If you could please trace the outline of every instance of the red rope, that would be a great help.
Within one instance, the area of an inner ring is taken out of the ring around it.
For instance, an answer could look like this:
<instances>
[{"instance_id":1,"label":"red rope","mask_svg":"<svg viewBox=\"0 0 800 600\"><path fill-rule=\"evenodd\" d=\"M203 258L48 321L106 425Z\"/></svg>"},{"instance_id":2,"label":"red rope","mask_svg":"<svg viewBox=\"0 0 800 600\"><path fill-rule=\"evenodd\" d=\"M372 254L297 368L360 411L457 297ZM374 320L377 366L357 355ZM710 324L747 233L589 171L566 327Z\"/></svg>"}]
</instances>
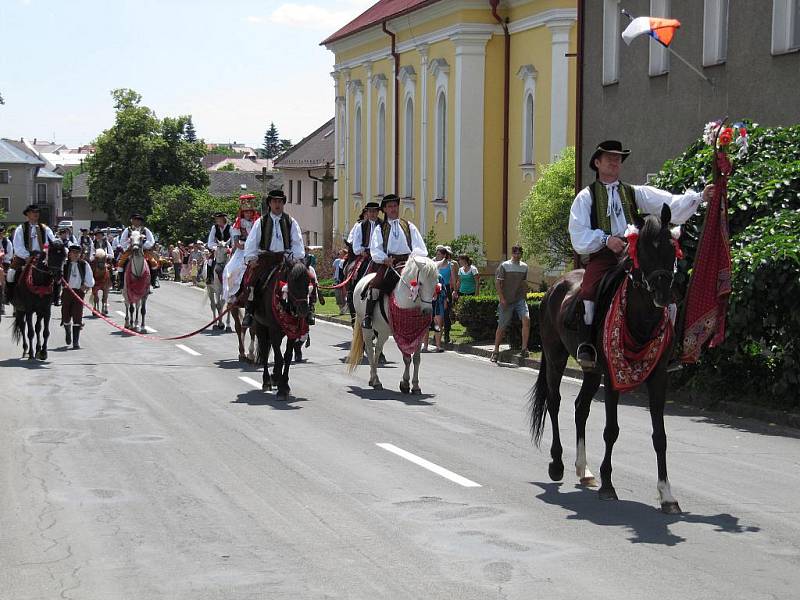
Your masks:
<instances>
[{"instance_id":1,"label":"red rope","mask_svg":"<svg viewBox=\"0 0 800 600\"><path fill-rule=\"evenodd\" d=\"M346 286L352 279L359 269L361 264L365 260L365 256L361 255L354 264L354 267L351 271L347 278L342 282L338 284L332 286L328 286L319 284L318 287L321 289L338 289Z\"/></svg>"},{"instance_id":2,"label":"red rope","mask_svg":"<svg viewBox=\"0 0 800 600\"><path fill-rule=\"evenodd\" d=\"M92 314L101 319L113 327L125 333L146 339L157 341L168 341L185 339L196 335L224 317L233 307L230 305L213 320L202 327L192 332L178 336L164 337L146 335L126 328L113 321L98 311L81 299L62 277L61 282L65 289L69 290L72 294L81 304L92 312Z\"/></svg>"}]
</instances>

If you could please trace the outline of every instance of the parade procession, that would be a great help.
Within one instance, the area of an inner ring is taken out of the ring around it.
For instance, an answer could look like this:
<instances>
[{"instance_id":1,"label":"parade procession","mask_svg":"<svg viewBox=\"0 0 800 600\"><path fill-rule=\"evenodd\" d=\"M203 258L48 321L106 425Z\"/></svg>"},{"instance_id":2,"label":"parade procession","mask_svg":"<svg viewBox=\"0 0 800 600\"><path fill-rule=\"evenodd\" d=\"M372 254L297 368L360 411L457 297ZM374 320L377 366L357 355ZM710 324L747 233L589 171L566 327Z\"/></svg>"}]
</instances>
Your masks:
<instances>
[{"instance_id":1,"label":"parade procession","mask_svg":"<svg viewBox=\"0 0 800 600\"><path fill-rule=\"evenodd\" d=\"M800 0L311 0L306 3L166 3L18 1L0 10L8 53L0 81L0 600L485 599L793 599L800 587L800 311ZM68 60L53 61L53 40L70 49ZM91 43L65 41L85 30Z\"/></svg>"}]
</instances>

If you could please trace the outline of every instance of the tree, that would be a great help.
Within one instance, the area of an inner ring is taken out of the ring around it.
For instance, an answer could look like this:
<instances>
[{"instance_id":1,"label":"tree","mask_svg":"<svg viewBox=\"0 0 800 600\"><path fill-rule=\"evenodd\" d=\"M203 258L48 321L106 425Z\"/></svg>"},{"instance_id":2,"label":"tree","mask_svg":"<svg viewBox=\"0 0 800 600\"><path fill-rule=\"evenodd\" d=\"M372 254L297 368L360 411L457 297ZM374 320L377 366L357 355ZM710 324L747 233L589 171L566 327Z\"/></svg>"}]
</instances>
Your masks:
<instances>
[{"instance_id":1,"label":"tree","mask_svg":"<svg viewBox=\"0 0 800 600\"><path fill-rule=\"evenodd\" d=\"M205 242L213 220L213 213L224 212L231 217L238 211L238 196L222 197L213 196L205 189L199 189L184 185L165 186L153 194L152 214L147 225L167 243L186 242L200 240Z\"/></svg>"},{"instance_id":2,"label":"tree","mask_svg":"<svg viewBox=\"0 0 800 600\"><path fill-rule=\"evenodd\" d=\"M522 204L519 225L519 231L525 249L541 263L554 267L571 260L573 252L568 230L570 208L575 196L575 147L566 147L555 163L544 166L539 178Z\"/></svg>"},{"instance_id":3,"label":"tree","mask_svg":"<svg viewBox=\"0 0 800 600\"><path fill-rule=\"evenodd\" d=\"M265 134L264 141L264 145L262 151L262 157L269 159L273 159L281 153L281 141L279 137L278 131L274 123L272 121L269 128Z\"/></svg>"},{"instance_id":4,"label":"tree","mask_svg":"<svg viewBox=\"0 0 800 600\"><path fill-rule=\"evenodd\" d=\"M184 138L187 142L192 143L197 141L196 131L192 119L192 115L188 115L188 120L185 127L184 134Z\"/></svg>"},{"instance_id":5,"label":"tree","mask_svg":"<svg viewBox=\"0 0 800 600\"><path fill-rule=\"evenodd\" d=\"M208 185L208 176L199 161L206 152L201 142L188 143L183 136L188 117L158 119L152 110L141 104L142 96L135 91L122 88L111 92L116 112L114 125L99 135L94 142L95 152L86 161L91 202L93 206L106 212L112 221L126 221L130 212L150 213L153 193L166 185L186 184L193 187L204 187Z\"/></svg>"},{"instance_id":6,"label":"tree","mask_svg":"<svg viewBox=\"0 0 800 600\"><path fill-rule=\"evenodd\" d=\"M217 171L225 171L232 172L237 170L234 164L232 163L228 163L223 166L218 168Z\"/></svg>"},{"instance_id":7,"label":"tree","mask_svg":"<svg viewBox=\"0 0 800 600\"><path fill-rule=\"evenodd\" d=\"M293 142L289 139L281 139L280 142L280 150L279 154L283 154L289 150L293 147Z\"/></svg>"}]
</instances>

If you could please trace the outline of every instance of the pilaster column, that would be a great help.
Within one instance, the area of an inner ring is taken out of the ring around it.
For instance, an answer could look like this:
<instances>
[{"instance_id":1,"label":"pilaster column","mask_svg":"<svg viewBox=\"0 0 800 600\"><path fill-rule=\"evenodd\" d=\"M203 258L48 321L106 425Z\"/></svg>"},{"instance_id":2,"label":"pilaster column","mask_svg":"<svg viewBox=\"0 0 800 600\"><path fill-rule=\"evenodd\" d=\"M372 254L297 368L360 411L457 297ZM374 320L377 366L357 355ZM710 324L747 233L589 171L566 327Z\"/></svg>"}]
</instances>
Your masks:
<instances>
[{"instance_id":1,"label":"pilaster column","mask_svg":"<svg viewBox=\"0 0 800 600\"><path fill-rule=\"evenodd\" d=\"M552 37L551 48L552 52L551 65L551 117L550 140L550 158L551 162L567 145L569 81L568 77L569 69L568 59L565 55L569 50L569 36L574 20L557 20L546 23Z\"/></svg>"},{"instance_id":2,"label":"pilaster column","mask_svg":"<svg viewBox=\"0 0 800 600\"><path fill-rule=\"evenodd\" d=\"M427 158L428 136L428 108L427 91L429 74L428 70L429 48L427 44L418 47L421 62L420 77L420 99L418 111L420 115L420 129L419 142L420 146L419 157L419 190L417 195L419 209L418 220L419 230L424 236L427 232L428 169Z\"/></svg>"},{"instance_id":3,"label":"pilaster column","mask_svg":"<svg viewBox=\"0 0 800 600\"><path fill-rule=\"evenodd\" d=\"M372 125L373 121L372 116L372 103L373 64L369 62L365 64L366 71L367 89L366 98L365 125L366 139L364 160L365 170L365 183L363 199L365 203L372 200L373 196L372 183L372 173L374 165L372 147Z\"/></svg>"}]
</instances>

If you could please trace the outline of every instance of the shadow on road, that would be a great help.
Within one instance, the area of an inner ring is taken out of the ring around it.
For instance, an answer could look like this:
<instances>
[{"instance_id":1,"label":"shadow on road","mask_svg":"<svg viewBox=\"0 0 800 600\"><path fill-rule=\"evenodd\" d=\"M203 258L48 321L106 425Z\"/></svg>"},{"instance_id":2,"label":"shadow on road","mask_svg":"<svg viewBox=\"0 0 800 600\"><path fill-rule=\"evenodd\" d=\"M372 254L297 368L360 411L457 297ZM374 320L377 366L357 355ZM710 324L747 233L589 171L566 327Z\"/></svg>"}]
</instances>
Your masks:
<instances>
[{"instance_id":1,"label":"shadow on road","mask_svg":"<svg viewBox=\"0 0 800 600\"><path fill-rule=\"evenodd\" d=\"M302 408L301 406L294 406L294 403L307 402L308 398L289 396L289 400L285 401L278 400L273 393L256 390L252 390L238 395L236 400L230 403L245 404L252 406L268 406L276 410L298 410Z\"/></svg>"},{"instance_id":2,"label":"shadow on road","mask_svg":"<svg viewBox=\"0 0 800 600\"><path fill-rule=\"evenodd\" d=\"M0 367L19 367L31 370L36 370L47 369L49 366L47 361L41 361L36 359L32 360L25 358L10 358L0 362ZM51 350L47 351L51 353Z\"/></svg>"},{"instance_id":3,"label":"shadow on road","mask_svg":"<svg viewBox=\"0 0 800 600\"><path fill-rule=\"evenodd\" d=\"M398 391L385 389L381 390L376 390L372 388L363 388L355 386L348 386L348 392L362 399L380 401L389 400L400 401L409 406L432 406L436 403L427 402L426 399L435 397L433 394L424 394L416 395L404 394Z\"/></svg>"},{"instance_id":4,"label":"shadow on road","mask_svg":"<svg viewBox=\"0 0 800 600\"><path fill-rule=\"evenodd\" d=\"M240 370L243 372L259 372L262 370L257 366L247 362L242 362L237 359L220 359L213 362L216 367L228 370Z\"/></svg>"},{"instance_id":5,"label":"shadow on road","mask_svg":"<svg viewBox=\"0 0 800 600\"><path fill-rule=\"evenodd\" d=\"M627 539L632 543L658 544L668 546L674 546L688 540L671 532L668 526L680 522L714 526L715 531L729 533L743 533L760 531L760 527L740 525L738 518L726 513L711 515L700 515L689 513L677 515L665 515L654 506L630 500L599 501L596 490L576 486L575 491L562 492L563 483L528 482L532 485L540 487L545 491L536 497L549 504L561 507L572 513L565 518L572 520L586 521L596 525L625 528L634 534Z\"/></svg>"}]
</instances>

